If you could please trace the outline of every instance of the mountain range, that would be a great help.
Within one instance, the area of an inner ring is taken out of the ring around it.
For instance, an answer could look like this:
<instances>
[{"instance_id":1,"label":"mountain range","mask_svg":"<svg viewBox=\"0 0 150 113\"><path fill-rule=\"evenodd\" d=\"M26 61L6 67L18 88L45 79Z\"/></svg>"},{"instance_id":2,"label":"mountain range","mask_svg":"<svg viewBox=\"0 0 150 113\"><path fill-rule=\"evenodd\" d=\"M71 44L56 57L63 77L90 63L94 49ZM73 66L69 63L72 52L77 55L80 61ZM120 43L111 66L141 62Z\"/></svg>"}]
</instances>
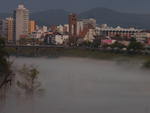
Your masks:
<instances>
[{"instance_id":1,"label":"mountain range","mask_svg":"<svg viewBox=\"0 0 150 113\"><path fill-rule=\"evenodd\" d=\"M121 12L105 8L95 8L78 14L78 18L82 19L89 18L95 18L97 20L97 24L107 24L111 26L132 27L134 27L144 29L150 29L150 14L139 14L129 13ZM36 20L38 23L38 25L55 25L64 24L68 23L68 14L71 12L61 9L50 9L52 10L48 10L39 12L35 12L30 14L32 16L29 18ZM13 14L4 13L0 13L0 17L3 18L7 17L12 15Z\"/></svg>"}]
</instances>

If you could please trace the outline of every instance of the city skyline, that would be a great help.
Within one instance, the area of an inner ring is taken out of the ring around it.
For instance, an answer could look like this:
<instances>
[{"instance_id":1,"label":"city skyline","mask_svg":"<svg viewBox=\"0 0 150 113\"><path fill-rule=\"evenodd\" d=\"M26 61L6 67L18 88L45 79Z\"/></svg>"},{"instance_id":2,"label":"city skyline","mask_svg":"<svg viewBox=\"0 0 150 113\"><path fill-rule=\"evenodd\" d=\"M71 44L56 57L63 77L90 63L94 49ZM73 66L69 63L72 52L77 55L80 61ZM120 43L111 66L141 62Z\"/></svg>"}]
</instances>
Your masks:
<instances>
[{"instance_id":1,"label":"city skyline","mask_svg":"<svg viewBox=\"0 0 150 113\"><path fill-rule=\"evenodd\" d=\"M0 113L149 113L150 109L150 36L150 0L82 0L4 0L0 0L0 81Z\"/></svg>"},{"instance_id":2,"label":"city skyline","mask_svg":"<svg viewBox=\"0 0 150 113\"><path fill-rule=\"evenodd\" d=\"M88 10L92 8L94 8L99 7L112 9L118 11L131 13L135 13L150 14L150 10L149 5L150 1L146 0L141 0L143 1L137 0L102 0L82 0L83 1L75 0L77 1L69 0L62 0L64 1L60 3L62 4L57 4L61 1L55 0L43 0L41 3L41 0L36 0L28 1L30 0L25 1L17 0L13 1L7 0L1 0L0 8L0 12L9 12L13 11L16 6L21 3L25 4L26 7L32 11L30 12L35 12L52 9L63 9L72 12L80 12ZM7 5L9 7L4 7ZM8 3L9 1L9 5Z\"/></svg>"},{"instance_id":3,"label":"city skyline","mask_svg":"<svg viewBox=\"0 0 150 113\"><path fill-rule=\"evenodd\" d=\"M69 14L68 19L68 24L61 25L57 26L57 25L50 26L49 30L48 27L49 26L43 26L42 30L38 25L36 27L36 20L30 20L30 10L22 3L20 4L18 4L18 8L15 9L13 14L13 18L6 18L5 20L1 19L0 24L0 35L4 37L7 37L8 42L13 41L16 43L17 42L21 40L19 39L26 38L33 38L38 37L38 39L43 38L43 37L47 38L46 34L47 35L52 34L57 36L58 34L62 35L67 36L68 39L69 37L69 43L74 45L75 43L75 46L78 39L79 38L84 38L84 42L86 39L86 41L93 42L95 38L95 36L107 36L111 38L112 37L120 36L123 37L130 38L133 36L139 37L139 35L138 33L141 32L140 35L142 35L142 37L149 37L149 33L147 32L143 35L142 30L135 29L130 27L126 29L122 28L119 26L115 27L117 28L108 27L107 24L102 24L103 27L99 26L97 23L96 19L92 18L86 18L82 19L78 18L78 14L72 13ZM63 37L59 37L60 39ZM41 34L38 36L36 35ZM66 36L65 38L66 41ZM63 45L63 40L62 43Z\"/></svg>"}]
</instances>

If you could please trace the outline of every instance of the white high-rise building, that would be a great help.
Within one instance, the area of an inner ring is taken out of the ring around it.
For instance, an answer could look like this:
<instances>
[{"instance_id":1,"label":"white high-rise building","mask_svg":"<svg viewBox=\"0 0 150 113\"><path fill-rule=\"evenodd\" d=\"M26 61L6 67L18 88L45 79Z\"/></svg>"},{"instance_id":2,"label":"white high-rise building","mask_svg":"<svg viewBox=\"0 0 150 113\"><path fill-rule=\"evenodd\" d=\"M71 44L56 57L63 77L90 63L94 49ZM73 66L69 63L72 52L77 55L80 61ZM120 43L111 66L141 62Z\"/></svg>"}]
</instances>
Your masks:
<instances>
[{"instance_id":1,"label":"white high-rise building","mask_svg":"<svg viewBox=\"0 0 150 113\"><path fill-rule=\"evenodd\" d=\"M17 41L19 40L21 35L27 35L28 34L28 30L29 18L29 10L24 7L24 5L20 4L22 5L17 6L19 7L14 11L14 40Z\"/></svg>"}]
</instances>

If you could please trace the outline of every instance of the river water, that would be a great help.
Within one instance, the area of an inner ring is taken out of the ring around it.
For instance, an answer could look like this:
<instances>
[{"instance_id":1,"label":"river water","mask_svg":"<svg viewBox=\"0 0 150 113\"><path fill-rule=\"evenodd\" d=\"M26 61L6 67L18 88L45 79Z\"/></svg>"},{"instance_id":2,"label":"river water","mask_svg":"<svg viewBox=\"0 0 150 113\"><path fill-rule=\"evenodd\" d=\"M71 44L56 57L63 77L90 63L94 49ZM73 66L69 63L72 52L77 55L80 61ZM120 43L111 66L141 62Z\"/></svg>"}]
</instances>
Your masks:
<instances>
[{"instance_id":1,"label":"river water","mask_svg":"<svg viewBox=\"0 0 150 113\"><path fill-rule=\"evenodd\" d=\"M39 76L44 90L43 94L37 96L32 99L26 99L18 94L15 88L12 89L7 96L7 97L1 110L2 113L150 113L150 71L141 69L139 63L138 65L127 62L128 63L119 63L115 61L99 60L90 59L86 58L71 58L67 57L55 58L26 58L20 57L18 58L11 58L14 60L14 64L17 68L22 66L24 64L31 65L36 65L40 72Z\"/></svg>"}]
</instances>

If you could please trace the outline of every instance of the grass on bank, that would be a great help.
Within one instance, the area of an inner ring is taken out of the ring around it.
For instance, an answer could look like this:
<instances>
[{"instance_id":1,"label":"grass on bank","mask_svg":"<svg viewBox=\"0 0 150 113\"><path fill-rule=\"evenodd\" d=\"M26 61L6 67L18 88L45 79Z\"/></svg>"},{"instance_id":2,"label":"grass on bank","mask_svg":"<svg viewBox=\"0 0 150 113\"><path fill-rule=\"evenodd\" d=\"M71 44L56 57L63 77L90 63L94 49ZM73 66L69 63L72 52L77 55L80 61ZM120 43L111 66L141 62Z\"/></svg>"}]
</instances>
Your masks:
<instances>
[{"instance_id":1,"label":"grass on bank","mask_svg":"<svg viewBox=\"0 0 150 113\"><path fill-rule=\"evenodd\" d=\"M34 48L30 48L18 49L19 50L12 48L7 48L8 51L10 55L30 57L39 57L43 56L52 57L74 57L91 58L95 59L110 60L121 60L119 59L126 61L133 61L131 60L137 61L141 61L143 63L143 67L148 68L150 68L150 56L148 55L130 54L123 53L111 51L101 51L93 49L88 49L74 48L70 49L66 48L42 48L38 49Z\"/></svg>"}]
</instances>

